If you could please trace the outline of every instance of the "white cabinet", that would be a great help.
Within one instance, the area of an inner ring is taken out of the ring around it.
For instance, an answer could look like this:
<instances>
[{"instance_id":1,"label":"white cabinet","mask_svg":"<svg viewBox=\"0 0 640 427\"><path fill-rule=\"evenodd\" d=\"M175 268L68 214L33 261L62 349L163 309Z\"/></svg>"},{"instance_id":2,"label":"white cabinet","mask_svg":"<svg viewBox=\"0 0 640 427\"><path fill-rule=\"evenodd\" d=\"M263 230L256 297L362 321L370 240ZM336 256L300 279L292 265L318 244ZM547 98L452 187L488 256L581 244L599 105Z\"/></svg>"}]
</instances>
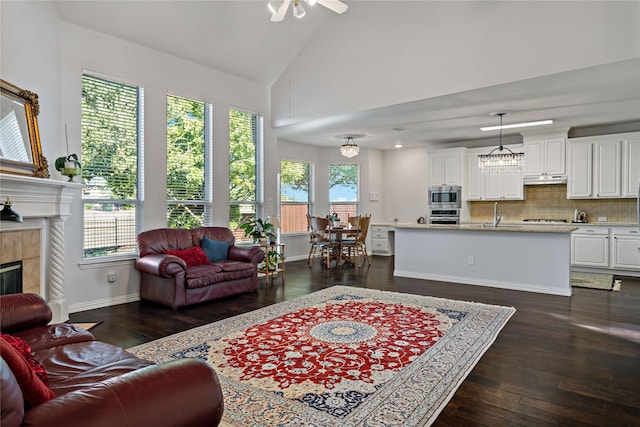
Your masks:
<instances>
[{"instance_id":1,"label":"white cabinet","mask_svg":"<svg viewBox=\"0 0 640 427\"><path fill-rule=\"evenodd\" d=\"M486 183L485 200L523 200L523 189L522 172L514 174L502 175L486 175Z\"/></svg>"},{"instance_id":2,"label":"white cabinet","mask_svg":"<svg viewBox=\"0 0 640 427\"><path fill-rule=\"evenodd\" d=\"M574 231L571 236L571 265L577 266L600 267L609 267L609 227L580 227L579 230Z\"/></svg>"},{"instance_id":3,"label":"white cabinet","mask_svg":"<svg viewBox=\"0 0 640 427\"><path fill-rule=\"evenodd\" d=\"M483 149L473 149L468 151L467 166L467 200L523 200L524 196L522 176L522 171L515 174L499 175L486 175L481 172L478 166L477 154L485 154L489 151L485 148ZM506 147L515 152L520 151L523 147L518 145Z\"/></svg>"},{"instance_id":4,"label":"white cabinet","mask_svg":"<svg viewBox=\"0 0 640 427\"><path fill-rule=\"evenodd\" d=\"M640 230L636 227L602 227L598 226L588 227L581 226L578 230L574 231L571 236L571 266L591 267L621 270L640 271Z\"/></svg>"},{"instance_id":5,"label":"white cabinet","mask_svg":"<svg viewBox=\"0 0 640 427\"><path fill-rule=\"evenodd\" d=\"M592 151L592 143L570 143L568 151L568 173L567 198L590 198L593 192L592 187L593 176L592 169L593 158Z\"/></svg>"},{"instance_id":6,"label":"white cabinet","mask_svg":"<svg viewBox=\"0 0 640 427\"><path fill-rule=\"evenodd\" d=\"M640 180L640 133L629 135L625 135L625 137L622 141L622 184L621 193L622 197L638 197L638 193Z\"/></svg>"},{"instance_id":7,"label":"white cabinet","mask_svg":"<svg viewBox=\"0 0 640 427\"><path fill-rule=\"evenodd\" d=\"M431 152L429 153L430 161L430 185L463 185L465 180L465 149L446 149Z\"/></svg>"},{"instance_id":8,"label":"white cabinet","mask_svg":"<svg viewBox=\"0 0 640 427\"><path fill-rule=\"evenodd\" d=\"M612 230L613 241L612 242L612 267L620 269L640 270L640 229L633 227L614 227Z\"/></svg>"},{"instance_id":9,"label":"white cabinet","mask_svg":"<svg viewBox=\"0 0 640 427\"><path fill-rule=\"evenodd\" d=\"M371 225L371 239L372 253L378 255L383 255L388 256L393 255L393 232L391 228L386 226L376 225Z\"/></svg>"},{"instance_id":10,"label":"white cabinet","mask_svg":"<svg viewBox=\"0 0 640 427\"><path fill-rule=\"evenodd\" d=\"M479 149L470 149L467 153L467 175L466 192L467 200L472 201L484 200L486 196L485 193L485 180L486 176L481 172L478 163L478 155L487 153L487 148L481 148Z\"/></svg>"},{"instance_id":11,"label":"white cabinet","mask_svg":"<svg viewBox=\"0 0 640 427\"><path fill-rule=\"evenodd\" d=\"M637 197L640 178L640 133L634 133L607 135L574 139L568 143L567 156L568 181L567 198L604 198Z\"/></svg>"},{"instance_id":12,"label":"white cabinet","mask_svg":"<svg viewBox=\"0 0 640 427\"><path fill-rule=\"evenodd\" d=\"M593 193L594 197L599 198L620 197L621 191L621 187L620 183L621 179L621 145L619 141L607 141L603 142L598 142L594 143L594 159L593 170L594 184Z\"/></svg>"},{"instance_id":13,"label":"white cabinet","mask_svg":"<svg viewBox=\"0 0 640 427\"><path fill-rule=\"evenodd\" d=\"M565 146L566 142L565 138L553 138L555 139L525 140L524 145L525 158L524 162L524 176L555 175L565 175L566 171L566 150Z\"/></svg>"}]
</instances>

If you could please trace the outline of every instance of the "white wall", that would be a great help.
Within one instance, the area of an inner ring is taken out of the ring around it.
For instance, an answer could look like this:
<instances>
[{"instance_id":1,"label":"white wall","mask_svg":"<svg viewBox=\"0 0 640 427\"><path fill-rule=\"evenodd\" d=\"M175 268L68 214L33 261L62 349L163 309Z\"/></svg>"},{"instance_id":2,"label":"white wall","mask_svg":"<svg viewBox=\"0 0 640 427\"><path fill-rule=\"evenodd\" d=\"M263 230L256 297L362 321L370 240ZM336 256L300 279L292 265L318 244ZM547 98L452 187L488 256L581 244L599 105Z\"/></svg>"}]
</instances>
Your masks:
<instances>
[{"instance_id":1,"label":"white wall","mask_svg":"<svg viewBox=\"0 0 640 427\"><path fill-rule=\"evenodd\" d=\"M536 1L498 2L475 1L459 2L434 1L414 2L384 1L351 1L348 12L328 20L323 29L293 61L290 91L287 70L272 87L272 117L276 126L311 119L391 105L608 63L640 56L640 3L604 1L544 2ZM323 72L317 73L319 63ZM405 8L410 3L411 13Z\"/></svg>"},{"instance_id":2,"label":"white wall","mask_svg":"<svg viewBox=\"0 0 640 427\"><path fill-rule=\"evenodd\" d=\"M47 2L11 2L1 1L0 9L0 78L23 89L35 92L39 97L40 112L38 118L43 154L52 166L65 142L60 139L60 130L64 131L60 123L59 105L60 97L59 74L59 23L53 6Z\"/></svg>"},{"instance_id":3,"label":"white wall","mask_svg":"<svg viewBox=\"0 0 640 427\"><path fill-rule=\"evenodd\" d=\"M396 217L400 223L415 223L418 218L427 214L428 206L429 164L428 150L424 148L417 148L413 149L389 150L384 152L383 156L384 198L384 204L383 217L385 221L391 221Z\"/></svg>"}]
</instances>

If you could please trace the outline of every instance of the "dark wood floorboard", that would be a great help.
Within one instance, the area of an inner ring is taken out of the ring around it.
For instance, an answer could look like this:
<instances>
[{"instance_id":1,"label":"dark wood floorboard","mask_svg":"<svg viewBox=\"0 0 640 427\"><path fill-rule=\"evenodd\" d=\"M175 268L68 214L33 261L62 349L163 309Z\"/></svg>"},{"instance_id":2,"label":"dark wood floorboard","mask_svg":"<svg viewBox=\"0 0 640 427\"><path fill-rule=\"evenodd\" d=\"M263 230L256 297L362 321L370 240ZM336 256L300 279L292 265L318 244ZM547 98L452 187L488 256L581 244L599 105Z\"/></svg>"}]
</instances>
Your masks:
<instances>
[{"instance_id":1,"label":"dark wood floorboard","mask_svg":"<svg viewBox=\"0 0 640 427\"><path fill-rule=\"evenodd\" d=\"M70 321L103 322L91 331L97 339L127 348L175 333L306 294L338 284L349 286L386 290L516 307L517 311L438 417L436 426L640 426L640 279L622 276L622 290L618 292L575 288L572 297L565 297L456 284L393 277L393 257L371 257L371 267L327 270L316 264L309 269L304 261L288 262L284 284L279 278L266 285L262 279L259 291L227 298L174 311L158 304L141 301L72 314Z\"/></svg>"}]
</instances>

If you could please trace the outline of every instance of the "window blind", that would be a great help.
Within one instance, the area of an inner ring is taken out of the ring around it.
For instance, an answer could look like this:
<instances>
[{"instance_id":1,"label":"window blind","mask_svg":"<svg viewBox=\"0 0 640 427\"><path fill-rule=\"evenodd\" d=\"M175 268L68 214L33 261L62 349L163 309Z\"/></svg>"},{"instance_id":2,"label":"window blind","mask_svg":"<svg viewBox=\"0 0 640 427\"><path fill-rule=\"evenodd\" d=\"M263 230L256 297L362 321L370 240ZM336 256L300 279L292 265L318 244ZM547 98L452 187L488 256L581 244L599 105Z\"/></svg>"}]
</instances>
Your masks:
<instances>
[{"instance_id":1,"label":"window blind","mask_svg":"<svg viewBox=\"0 0 640 427\"><path fill-rule=\"evenodd\" d=\"M280 170L280 190L281 216L280 223L281 233L307 232L307 222L306 215L310 213L311 195L311 163L282 160Z\"/></svg>"},{"instance_id":2,"label":"window blind","mask_svg":"<svg viewBox=\"0 0 640 427\"><path fill-rule=\"evenodd\" d=\"M82 178L86 185L82 195L84 203L84 249L85 257L92 257L135 252L136 222L136 211L140 202L138 198L138 153L141 146L143 92L141 88L83 74L82 85L82 122L81 126L82 138Z\"/></svg>"}]
</instances>

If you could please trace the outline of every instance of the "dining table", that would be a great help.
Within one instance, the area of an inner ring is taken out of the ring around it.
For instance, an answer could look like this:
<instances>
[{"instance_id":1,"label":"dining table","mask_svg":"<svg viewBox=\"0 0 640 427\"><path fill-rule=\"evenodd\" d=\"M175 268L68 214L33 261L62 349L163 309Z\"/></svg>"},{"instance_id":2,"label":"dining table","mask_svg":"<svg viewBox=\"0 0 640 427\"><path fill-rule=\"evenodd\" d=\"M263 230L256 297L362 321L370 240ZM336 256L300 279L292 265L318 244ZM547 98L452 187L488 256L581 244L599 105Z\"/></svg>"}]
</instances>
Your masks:
<instances>
[{"instance_id":1,"label":"dining table","mask_svg":"<svg viewBox=\"0 0 640 427\"><path fill-rule=\"evenodd\" d=\"M337 250L336 258L337 262L336 266L342 266L343 244L343 236L347 236L356 235L360 232L360 229L356 227L349 228L349 227L338 226L338 227L329 225L327 231L331 237L331 243L332 249ZM335 240L333 237L335 234Z\"/></svg>"}]
</instances>

